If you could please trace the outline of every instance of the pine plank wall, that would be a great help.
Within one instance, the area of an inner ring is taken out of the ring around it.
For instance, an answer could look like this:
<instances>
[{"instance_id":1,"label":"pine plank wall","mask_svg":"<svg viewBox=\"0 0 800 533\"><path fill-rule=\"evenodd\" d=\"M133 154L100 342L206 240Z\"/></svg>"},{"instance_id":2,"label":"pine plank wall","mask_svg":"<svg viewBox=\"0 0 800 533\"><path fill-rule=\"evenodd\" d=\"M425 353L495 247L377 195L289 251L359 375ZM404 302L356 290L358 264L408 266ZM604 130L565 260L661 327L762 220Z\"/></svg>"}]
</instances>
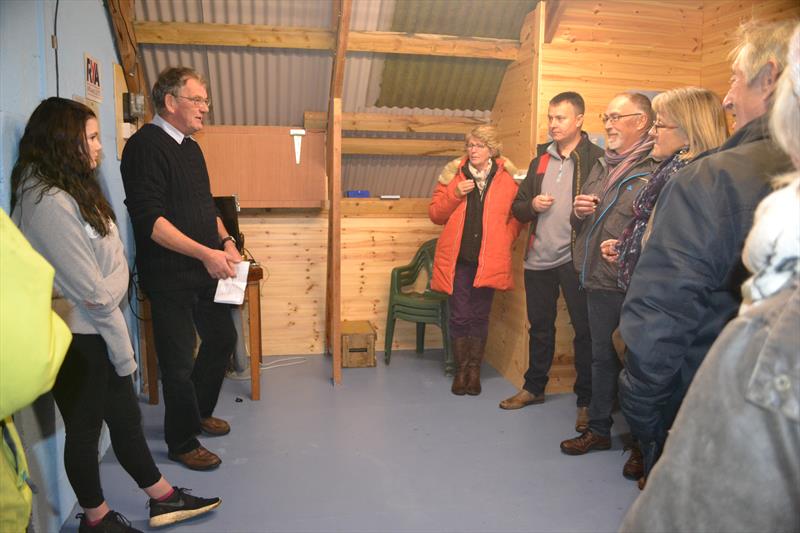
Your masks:
<instances>
[{"instance_id":1,"label":"pine plank wall","mask_svg":"<svg viewBox=\"0 0 800 533\"><path fill-rule=\"evenodd\" d=\"M731 68L727 57L738 22L752 18L767 20L800 16L800 4L795 0L748 0L594 1L568 0L554 39L537 54L534 47L544 27L542 14L530 13L522 28L520 59L509 65L492 114L505 146L505 153L520 167L527 167L534 143L546 141L547 100L560 91L577 90L587 102L585 130L603 132L598 116L616 93L632 89L659 91L687 85L704 85L724 97ZM265 355L322 354L324 339L327 212L318 210L246 210L239 220L249 250L267 269L261 288L262 338ZM390 268L409 262L421 242L438 236L440 229L427 219L427 200L371 201L345 199L342 203L342 319L371 321L377 332L376 348L383 350ZM515 290L495 297L487 358L513 385L520 386L527 363L527 330L521 262L523 237L515 244ZM570 391L573 382L571 328L562 300L559 308L557 347L548 392ZM399 320L394 339L394 349L414 348L414 326ZM427 347L442 346L438 328L428 327Z\"/></svg>"}]
</instances>

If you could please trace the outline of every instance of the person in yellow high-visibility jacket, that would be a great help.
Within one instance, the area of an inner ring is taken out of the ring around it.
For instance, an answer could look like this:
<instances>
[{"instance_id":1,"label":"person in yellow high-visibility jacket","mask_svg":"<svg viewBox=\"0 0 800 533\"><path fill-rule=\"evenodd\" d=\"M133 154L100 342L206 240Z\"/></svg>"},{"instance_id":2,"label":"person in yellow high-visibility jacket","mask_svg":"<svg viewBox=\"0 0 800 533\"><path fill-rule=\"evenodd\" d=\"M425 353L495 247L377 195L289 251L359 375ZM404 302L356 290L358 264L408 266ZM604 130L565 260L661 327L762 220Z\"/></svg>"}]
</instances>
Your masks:
<instances>
[{"instance_id":1,"label":"person in yellow high-visibility jacket","mask_svg":"<svg viewBox=\"0 0 800 533\"><path fill-rule=\"evenodd\" d=\"M32 248L4 211L0 210L0 428L2 435L0 444L0 532L25 532L31 514L32 494L28 485L29 473L22 445L12 420L12 414L51 389L72 337L67 325L51 310L51 299L54 276L54 268Z\"/></svg>"}]
</instances>

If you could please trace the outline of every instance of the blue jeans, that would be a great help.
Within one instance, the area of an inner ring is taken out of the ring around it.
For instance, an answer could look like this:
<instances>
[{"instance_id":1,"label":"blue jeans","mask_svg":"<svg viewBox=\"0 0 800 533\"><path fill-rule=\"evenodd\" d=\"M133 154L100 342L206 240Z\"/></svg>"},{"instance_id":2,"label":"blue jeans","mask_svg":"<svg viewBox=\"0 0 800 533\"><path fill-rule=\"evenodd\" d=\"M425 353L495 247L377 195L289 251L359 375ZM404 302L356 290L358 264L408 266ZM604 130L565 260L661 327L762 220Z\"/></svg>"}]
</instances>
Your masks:
<instances>
[{"instance_id":1,"label":"blue jeans","mask_svg":"<svg viewBox=\"0 0 800 533\"><path fill-rule=\"evenodd\" d=\"M154 338L162 380L162 385L165 407L165 439L170 452L181 454L193 450L200 445L196 437L200 432L200 420L211 416L215 408L227 366L235 347L237 337L231 314L230 306L214 303L215 284L201 289L185 289L165 291L151 291L148 295L151 305ZM195 330L202 341L195 360Z\"/></svg>"},{"instance_id":2,"label":"blue jeans","mask_svg":"<svg viewBox=\"0 0 800 533\"><path fill-rule=\"evenodd\" d=\"M626 293L603 290L587 290L588 313L592 345L592 396L589 408L589 430L600 436L609 437L613 421L611 415L617 392L618 375L622 368L612 342L612 334L619 324L621 309Z\"/></svg>"}]
</instances>

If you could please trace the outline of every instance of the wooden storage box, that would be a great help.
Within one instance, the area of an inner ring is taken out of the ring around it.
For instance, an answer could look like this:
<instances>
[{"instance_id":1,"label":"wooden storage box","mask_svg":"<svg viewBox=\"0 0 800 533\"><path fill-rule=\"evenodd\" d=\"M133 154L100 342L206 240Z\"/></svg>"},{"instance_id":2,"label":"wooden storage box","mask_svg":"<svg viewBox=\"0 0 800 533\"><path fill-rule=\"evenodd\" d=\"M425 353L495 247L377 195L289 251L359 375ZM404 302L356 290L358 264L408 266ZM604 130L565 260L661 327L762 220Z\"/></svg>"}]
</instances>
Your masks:
<instances>
[{"instance_id":1,"label":"wooden storage box","mask_svg":"<svg viewBox=\"0 0 800 533\"><path fill-rule=\"evenodd\" d=\"M369 321L343 321L341 325L342 343L342 366L346 368L363 367L376 367L375 344L376 334Z\"/></svg>"}]
</instances>

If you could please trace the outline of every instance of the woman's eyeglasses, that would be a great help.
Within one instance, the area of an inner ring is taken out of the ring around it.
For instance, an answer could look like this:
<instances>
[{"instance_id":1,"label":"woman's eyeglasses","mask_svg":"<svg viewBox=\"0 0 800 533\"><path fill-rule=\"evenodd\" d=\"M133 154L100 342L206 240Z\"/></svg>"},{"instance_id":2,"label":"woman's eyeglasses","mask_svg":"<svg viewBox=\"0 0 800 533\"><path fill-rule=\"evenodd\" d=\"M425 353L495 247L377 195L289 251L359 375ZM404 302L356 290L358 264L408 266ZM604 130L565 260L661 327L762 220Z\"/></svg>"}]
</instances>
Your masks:
<instances>
[{"instance_id":1,"label":"woman's eyeglasses","mask_svg":"<svg viewBox=\"0 0 800 533\"><path fill-rule=\"evenodd\" d=\"M469 143L465 145L467 150L476 149L482 149L486 148L486 144L473 143Z\"/></svg>"}]
</instances>

